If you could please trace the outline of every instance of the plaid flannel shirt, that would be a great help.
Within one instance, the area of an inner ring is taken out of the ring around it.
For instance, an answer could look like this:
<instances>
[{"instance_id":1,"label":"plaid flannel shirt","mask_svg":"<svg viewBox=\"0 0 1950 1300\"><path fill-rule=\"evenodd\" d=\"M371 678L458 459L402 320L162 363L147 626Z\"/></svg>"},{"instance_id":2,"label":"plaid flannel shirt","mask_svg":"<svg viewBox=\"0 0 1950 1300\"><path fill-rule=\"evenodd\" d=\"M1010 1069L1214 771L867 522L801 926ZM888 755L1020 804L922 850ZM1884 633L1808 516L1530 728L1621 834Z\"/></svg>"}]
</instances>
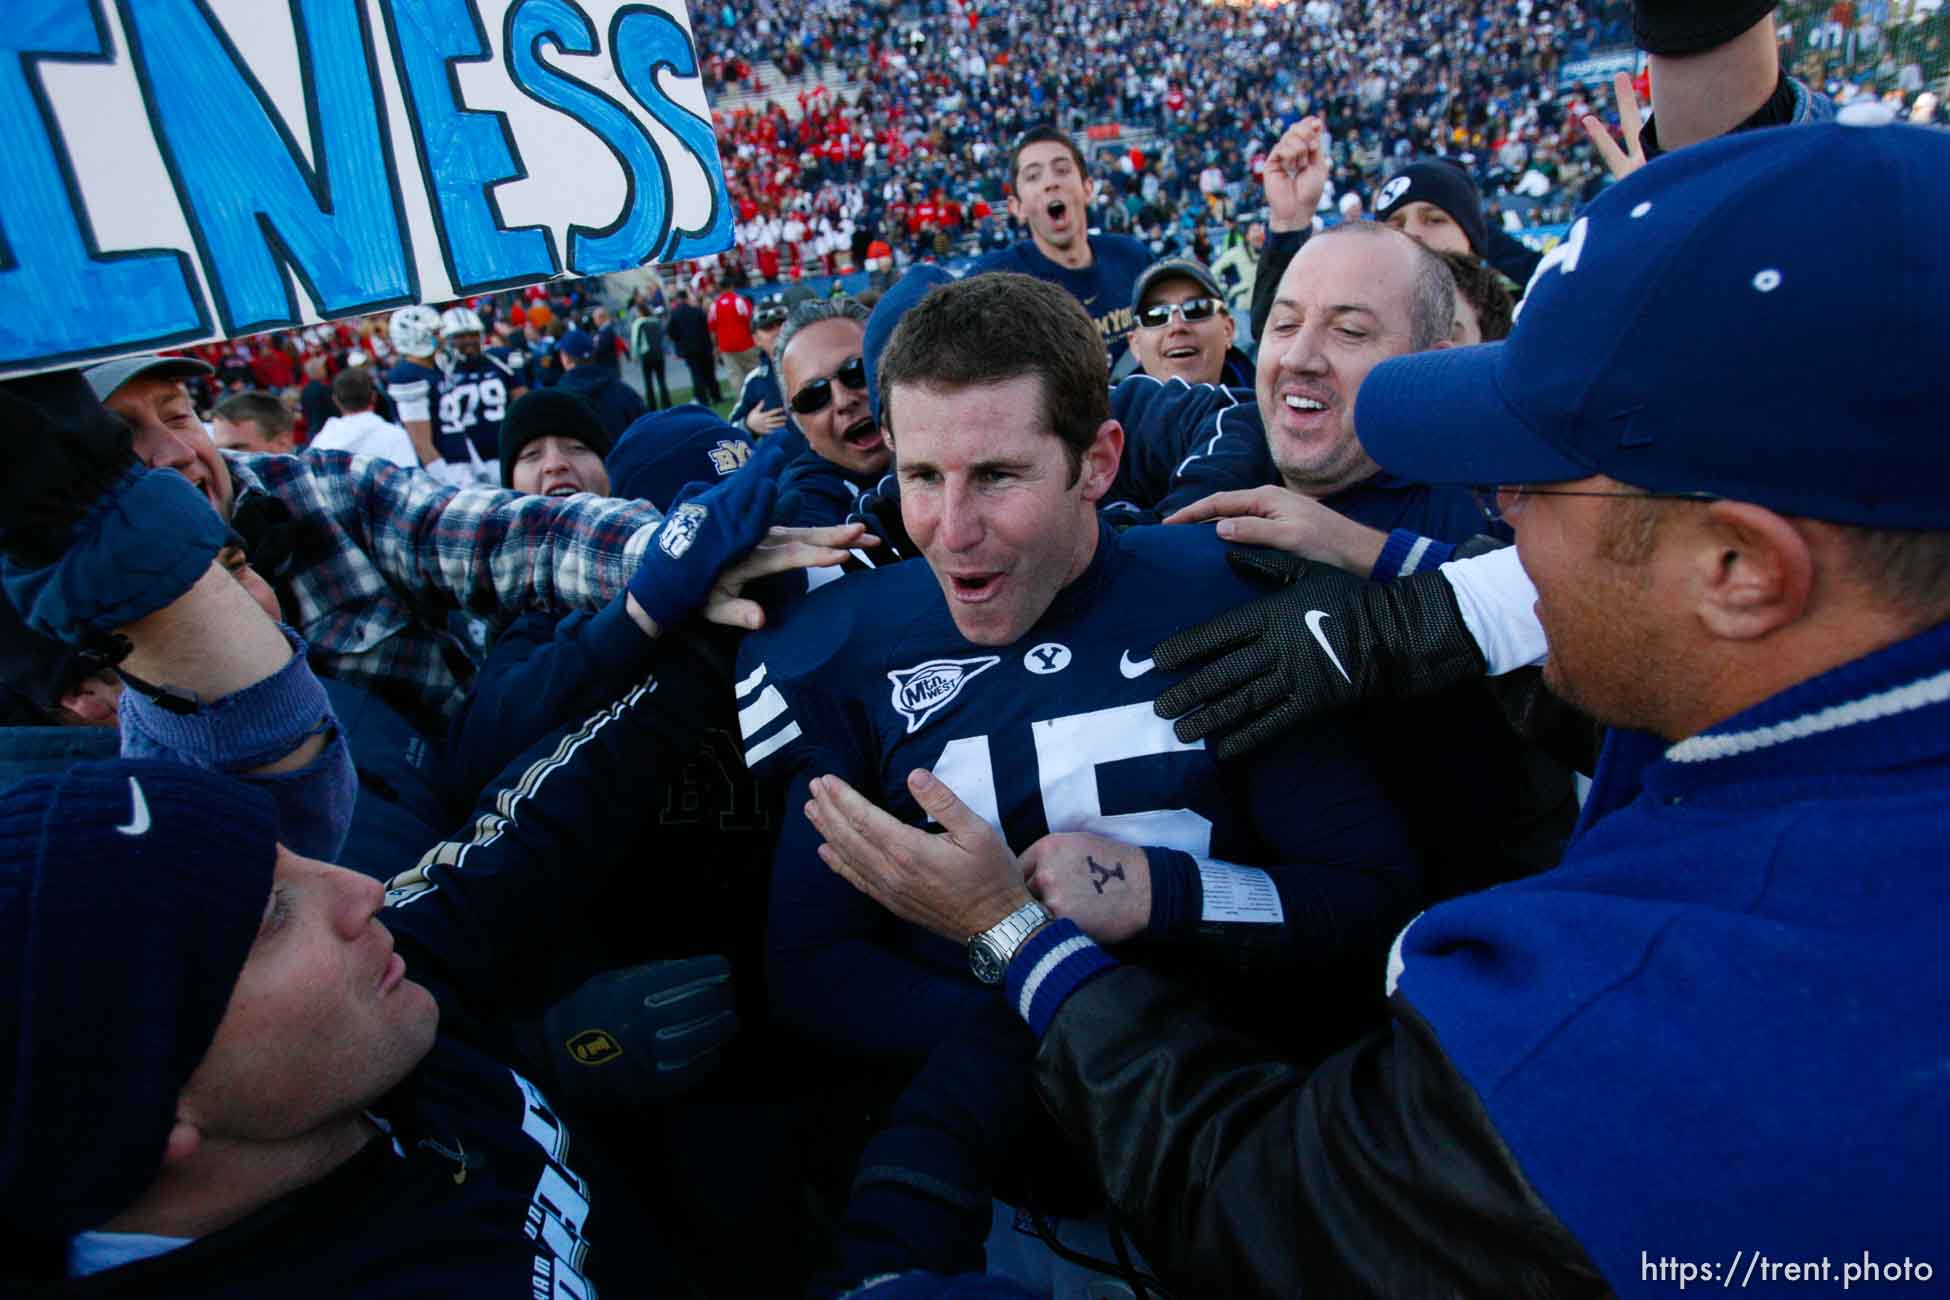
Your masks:
<instances>
[{"instance_id":1,"label":"plaid flannel shirt","mask_svg":"<svg viewBox=\"0 0 1950 1300\"><path fill-rule=\"evenodd\" d=\"M250 492L266 492L283 503L293 515L292 559L276 582L320 672L368 688L424 719L450 717L467 689L450 665L446 619L457 608L481 616L497 627L528 611L598 610L625 589L662 516L645 503L585 495L551 498L492 488L455 489L379 458L336 452L307 452L298 456L224 453L240 502Z\"/></svg>"}]
</instances>

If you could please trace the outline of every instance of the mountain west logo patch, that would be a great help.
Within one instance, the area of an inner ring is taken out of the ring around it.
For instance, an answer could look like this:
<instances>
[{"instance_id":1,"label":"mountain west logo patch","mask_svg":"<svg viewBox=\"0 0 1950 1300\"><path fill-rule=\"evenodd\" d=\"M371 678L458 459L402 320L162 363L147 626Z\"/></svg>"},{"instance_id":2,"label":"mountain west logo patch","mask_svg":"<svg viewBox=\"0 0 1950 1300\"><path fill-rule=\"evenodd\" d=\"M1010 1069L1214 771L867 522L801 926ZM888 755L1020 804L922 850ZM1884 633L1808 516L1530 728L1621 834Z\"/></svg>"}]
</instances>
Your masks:
<instances>
[{"instance_id":1,"label":"mountain west logo patch","mask_svg":"<svg viewBox=\"0 0 1950 1300\"><path fill-rule=\"evenodd\" d=\"M890 671L887 675L893 686L891 706L907 719L907 734L913 734L937 711L951 702L971 679L1000 662L999 655L957 660L943 659L931 660L907 669Z\"/></svg>"},{"instance_id":2,"label":"mountain west logo patch","mask_svg":"<svg viewBox=\"0 0 1950 1300\"><path fill-rule=\"evenodd\" d=\"M721 477L731 474L746 463L752 454L750 445L742 440L720 439L707 453L716 473Z\"/></svg>"},{"instance_id":3,"label":"mountain west logo patch","mask_svg":"<svg viewBox=\"0 0 1950 1300\"><path fill-rule=\"evenodd\" d=\"M657 538L660 549L673 559L681 559L695 540L708 513L707 508L694 504L684 504L677 507L667 519Z\"/></svg>"}]
</instances>

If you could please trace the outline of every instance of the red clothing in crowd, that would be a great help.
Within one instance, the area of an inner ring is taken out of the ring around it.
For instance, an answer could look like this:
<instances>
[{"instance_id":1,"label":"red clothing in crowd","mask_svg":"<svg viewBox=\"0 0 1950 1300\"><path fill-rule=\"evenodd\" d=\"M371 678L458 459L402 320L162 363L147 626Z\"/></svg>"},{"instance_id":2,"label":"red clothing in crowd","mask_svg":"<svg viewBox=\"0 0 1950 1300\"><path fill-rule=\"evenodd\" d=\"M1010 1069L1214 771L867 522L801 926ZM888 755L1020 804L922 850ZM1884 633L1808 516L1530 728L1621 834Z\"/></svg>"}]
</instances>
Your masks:
<instances>
[{"instance_id":1,"label":"red clothing in crowd","mask_svg":"<svg viewBox=\"0 0 1950 1300\"><path fill-rule=\"evenodd\" d=\"M746 351L754 347L755 343L750 327L752 308L750 302L737 292L728 290L716 297L708 313L708 320L719 351L726 354Z\"/></svg>"}]
</instances>

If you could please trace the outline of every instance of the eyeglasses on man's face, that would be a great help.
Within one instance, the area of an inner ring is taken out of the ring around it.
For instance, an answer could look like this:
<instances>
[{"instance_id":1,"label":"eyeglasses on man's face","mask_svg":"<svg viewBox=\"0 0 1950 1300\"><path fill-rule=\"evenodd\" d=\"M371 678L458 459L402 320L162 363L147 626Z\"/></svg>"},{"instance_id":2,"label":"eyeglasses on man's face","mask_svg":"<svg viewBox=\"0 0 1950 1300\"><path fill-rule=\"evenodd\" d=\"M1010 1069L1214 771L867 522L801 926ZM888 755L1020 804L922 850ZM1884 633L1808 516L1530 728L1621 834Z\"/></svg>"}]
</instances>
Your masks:
<instances>
[{"instance_id":1,"label":"eyeglasses on man's face","mask_svg":"<svg viewBox=\"0 0 1950 1300\"><path fill-rule=\"evenodd\" d=\"M811 380L796 391L790 399L791 410L800 415L814 414L826 407L833 399L832 386L836 381L855 391L866 391L866 380L863 356L854 356L842 364L833 376Z\"/></svg>"},{"instance_id":2,"label":"eyeglasses on man's face","mask_svg":"<svg viewBox=\"0 0 1950 1300\"><path fill-rule=\"evenodd\" d=\"M1546 496L1630 499L1672 500L1709 502L1721 499L1710 492L1656 492L1633 490L1578 490L1526 484L1479 485L1471 489L1486 518L1491 521L1514 522L1528 498Z\"/></svg>"},{"instance_id":3,"label":"eyeglasses on man's face","mask_svg":"<svg viewBox=\"0 0 1950 1300\"><path fill-rule=\"evenodd\" d=\"M1139 309L1136 314L1137 323L1144 328L1162 328L1168 325L1175 312L1188 324L1201 322L1214 318L1221 306L1218 300L1208 297L1197 297L1178 303L1158 303Z\"/></svg>"}]
</instances>

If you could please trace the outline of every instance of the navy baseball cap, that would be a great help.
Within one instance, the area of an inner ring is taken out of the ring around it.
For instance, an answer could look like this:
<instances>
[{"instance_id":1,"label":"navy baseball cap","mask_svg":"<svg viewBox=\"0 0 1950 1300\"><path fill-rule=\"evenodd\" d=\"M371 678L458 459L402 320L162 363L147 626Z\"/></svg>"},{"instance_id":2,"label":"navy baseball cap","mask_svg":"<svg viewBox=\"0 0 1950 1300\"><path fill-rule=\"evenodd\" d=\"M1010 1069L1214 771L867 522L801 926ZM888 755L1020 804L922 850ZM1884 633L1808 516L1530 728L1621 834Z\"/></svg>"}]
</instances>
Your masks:
<instances>
[{"instance_id":1,"label":"navy baseball cap","mask_svg":"<svg viewBox=\"0 0 1950 1300\"><path fill-rule=\"evenodd\" d=\"M1950 404L1950 368L1939 355L1942 304L1950 298L1950 247L1943 241L1942 214L1950 209L1950 134L1906 126L1858 127L1824 124L1754 130L1679 150L1644 167L1596 199L1533 276L1513 332L1504 342L1390 358L1370 372L1356 400L1356 430L1364 448L1388 471L1410 481L1480 485L1558 482L1601 474L1650 491L1706 494L1756 503L1781 513L1881 528L1950 529L1950 445L1939 425Z\"/></svg>"},{"instance_id":2,"label":"navy baseball cap","mask_svg":"<svg viewBox=\"0 0 1950 1300\"><path fill-rule=\"evenodd\" d=\"M595 351L595 340L588 332L577 329L566 332L559 341L558 350L570 358L580 361L591 359Z\"/></svg>"},{"instance_id":3,"label":"navy baseball cap","mask_svg":"<svg viewBox=\"0 0 1950 1300\"><path fill-rule=\"evenodd\" d=\"M666 513L679 493L692 482L713 483L737 471L750 459L753 449L746 433L724 421L711 408L689 402L647 414L634 421L606 456L605 464L614 497L646 501Z\"/></svg>"}]
</instances>

